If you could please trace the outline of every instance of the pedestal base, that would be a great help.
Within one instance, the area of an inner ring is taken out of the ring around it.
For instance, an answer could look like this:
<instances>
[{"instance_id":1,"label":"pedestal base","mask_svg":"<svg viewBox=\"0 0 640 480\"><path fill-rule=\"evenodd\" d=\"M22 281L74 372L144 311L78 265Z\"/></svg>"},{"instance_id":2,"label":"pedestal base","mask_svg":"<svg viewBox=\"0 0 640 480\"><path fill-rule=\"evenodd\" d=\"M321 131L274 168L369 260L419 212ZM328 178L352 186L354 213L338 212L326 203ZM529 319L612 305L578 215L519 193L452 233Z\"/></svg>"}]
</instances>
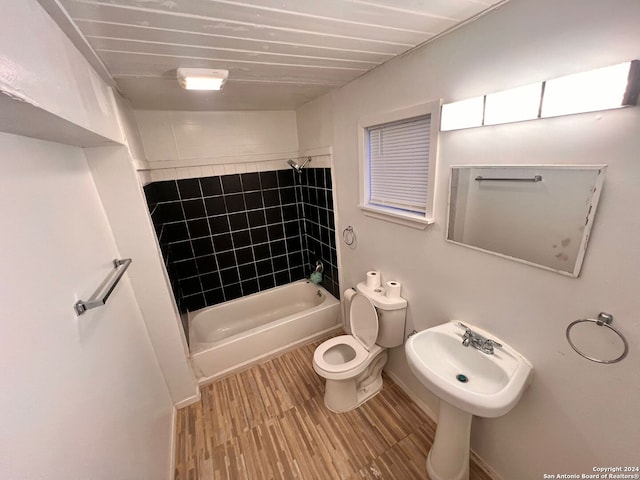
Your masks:
<instances>
[{"instance_id":1,"label":"pedestal base","mask_svg":"<svg viewBox=\"0 0 640 480\"><path fill-rule=\"evenodd\" d=\"M427 458L427 471L432 480L469 480L469 464L470 432L472 415L440 400L440 409L434 442Z\"/></svg>"}]
</instances>

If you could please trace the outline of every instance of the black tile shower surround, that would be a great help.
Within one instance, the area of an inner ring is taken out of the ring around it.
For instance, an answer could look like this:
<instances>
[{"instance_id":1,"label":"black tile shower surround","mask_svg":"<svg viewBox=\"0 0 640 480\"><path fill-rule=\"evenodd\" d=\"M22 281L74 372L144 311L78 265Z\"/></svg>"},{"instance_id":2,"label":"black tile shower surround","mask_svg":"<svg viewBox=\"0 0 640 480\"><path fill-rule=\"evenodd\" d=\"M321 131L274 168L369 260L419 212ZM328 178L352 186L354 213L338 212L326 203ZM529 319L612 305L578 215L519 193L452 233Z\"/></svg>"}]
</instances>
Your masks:
<instances>
[{"instance_id":1,"label":"black tile shower surround","mask_svg":"<svg viewBox=\"0 0 640 480\"><path fill-rule=\"evenodd\" d=\"M301 200L300 205L301 209L300 216L304 233L304 260L307 265L315 266L317 260L321 260L324 267L322 285L337 298L340 298L338 279L336 244L331 172L330 168L311 168L302 170L300 174L296 174L298 186L298 196Z\"/></svg>"},{"instance_id":2,"label":"black tile shower surround","mask_svg":"<svg viewBox=\"0 0 640 480\"><path fill-rule=\"evenodd\" d=\"M325 267L322 285L339 298L330 169L307 169L300 176L292 170L283 170L157 182L146 185L144 190L176 299L180 311L194 310L308 277L316 260L321 260Z\"/></svg>"}]
</instances>

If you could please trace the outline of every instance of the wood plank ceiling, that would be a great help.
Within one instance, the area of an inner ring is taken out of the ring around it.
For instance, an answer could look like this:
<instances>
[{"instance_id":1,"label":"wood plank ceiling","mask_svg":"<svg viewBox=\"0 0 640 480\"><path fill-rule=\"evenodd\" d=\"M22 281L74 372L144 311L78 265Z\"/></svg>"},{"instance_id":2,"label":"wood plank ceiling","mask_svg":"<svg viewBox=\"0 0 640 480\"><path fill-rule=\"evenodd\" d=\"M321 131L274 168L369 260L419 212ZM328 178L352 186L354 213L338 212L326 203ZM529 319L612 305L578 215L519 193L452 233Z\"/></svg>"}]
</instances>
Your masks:
<instances>
[{"instance_id":1,"label":"wood plank ceiling","mask_svg":"<svg viewBox=\"0 0 640 480\"><path fill-rule=\"evenodd\" d=\"M91 47L82 49L86 55L96 54L123 95L138 109L205 110L283 110L294 109L334 88L341 86L386 61L501 4L507 0L148 0L59 0L66 13L67 33L76 26ZM175 79L177 67L203 67L229 70L229 79L222 92L188 92L181 89ZM40 0L50 13L51 0Z\"/></svg>"}]
</instances>

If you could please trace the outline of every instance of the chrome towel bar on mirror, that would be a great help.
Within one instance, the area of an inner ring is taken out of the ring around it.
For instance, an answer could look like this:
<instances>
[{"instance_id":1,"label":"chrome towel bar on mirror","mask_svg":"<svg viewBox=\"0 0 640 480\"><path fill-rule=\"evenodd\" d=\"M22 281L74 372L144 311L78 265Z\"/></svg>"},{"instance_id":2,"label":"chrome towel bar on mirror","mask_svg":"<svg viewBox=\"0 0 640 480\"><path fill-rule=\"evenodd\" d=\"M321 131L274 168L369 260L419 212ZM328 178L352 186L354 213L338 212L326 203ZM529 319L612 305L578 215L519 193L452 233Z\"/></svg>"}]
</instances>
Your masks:
<instances>
[{"instance_id":1,"label":"chrome towel bar on mirror","mask_svg":"<svg viewBox=\"0 0 640 480\"><path fill-rule=\"evenodd\" d=\"M116 259L113 261L114 269L110 274L94 293L89 300L85 301L79 300L74 304L74 308L78 317L88 310L104 305L109 297L129 266L132 262L132 259L128 258L129 259Z\"/></svg>"},{"instance_id":2,"label":"chrome towel bar on mirror","mask_svg":"<svg viewBox=\"0 0 640 480\"><path fill-rule=\"evenodd\" d=\"M542 175L536 175L531 178L509 178L505 177L503 178L499 177L495 177L487 178L489 177L476 176L475 179L477 181L499 181L522 182L532 182L536 183L542 181Z\"/></svg>"}]
</instances>

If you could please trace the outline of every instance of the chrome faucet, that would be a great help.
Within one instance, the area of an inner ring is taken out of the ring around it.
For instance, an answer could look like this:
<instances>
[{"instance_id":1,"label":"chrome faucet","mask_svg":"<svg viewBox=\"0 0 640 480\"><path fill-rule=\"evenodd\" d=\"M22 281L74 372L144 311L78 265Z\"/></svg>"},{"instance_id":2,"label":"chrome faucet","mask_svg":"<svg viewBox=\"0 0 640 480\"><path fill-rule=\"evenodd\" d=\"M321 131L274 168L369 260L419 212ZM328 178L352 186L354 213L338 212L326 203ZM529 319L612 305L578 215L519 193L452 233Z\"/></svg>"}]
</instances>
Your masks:
<instances>
[{"instance_id":1,"label":"chrome faucet","mask_svg":"<svg viewBox=\"0 0 640 480\"><path fill-rule=\"evenodd\" d=\"M489 339L475 332L461 322L457 324L466 330L462 338L462 345L466 347L471 346L486 354L490 355L494 354L494 347L502 347L502 345L493 339Z\"/></svg>"}]
</instances>

